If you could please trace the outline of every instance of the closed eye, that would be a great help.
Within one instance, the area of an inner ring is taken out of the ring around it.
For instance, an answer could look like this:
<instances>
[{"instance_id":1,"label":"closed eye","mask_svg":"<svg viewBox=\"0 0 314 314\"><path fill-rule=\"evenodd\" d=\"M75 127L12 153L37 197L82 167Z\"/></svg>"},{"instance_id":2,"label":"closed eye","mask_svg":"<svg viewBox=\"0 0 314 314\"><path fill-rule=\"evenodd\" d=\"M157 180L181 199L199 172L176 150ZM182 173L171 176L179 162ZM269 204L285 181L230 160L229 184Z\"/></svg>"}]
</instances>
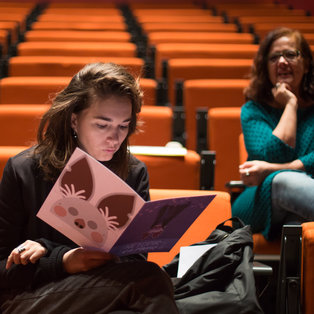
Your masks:
<instances>
[{"instance_id":1,"label":"closed eye","mask_svg":"<svg viewBox=\"0 0 314 314\"><path fill-rule=\"evenodd\" d=\"M105 124L106 125L102 124L96 124L96 127L100 129L104 129L108 126Z\"/></svg>"},{"instance_id":2,"label":"closed eye","mask_svg":"<svg viewBox=\"0 0 314 314\"><path fill-rule=\"evenodd\" d=\"M129 128L129 124L125 125L120 125L120 129L125 130Z\"/></svg>"}]
</instances>

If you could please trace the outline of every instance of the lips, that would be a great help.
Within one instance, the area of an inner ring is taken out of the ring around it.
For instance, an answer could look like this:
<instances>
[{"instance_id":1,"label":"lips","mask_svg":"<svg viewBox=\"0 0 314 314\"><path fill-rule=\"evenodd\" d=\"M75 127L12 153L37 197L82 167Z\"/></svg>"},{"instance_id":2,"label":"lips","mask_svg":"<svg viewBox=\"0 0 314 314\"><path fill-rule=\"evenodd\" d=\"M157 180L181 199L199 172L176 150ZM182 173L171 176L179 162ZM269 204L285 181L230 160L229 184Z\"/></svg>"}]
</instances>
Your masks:
<instances>
[{"instance_id":1,"label":"lips","mask_svg":"<svg viewBox=\"0 0 314 314\"><path fill-rule=\"evenodd\" d=\"M277 75L277 77L281 78L285 78L286 77L292 76L292 72L278 72Z\"/></svg>"}]
</instances>

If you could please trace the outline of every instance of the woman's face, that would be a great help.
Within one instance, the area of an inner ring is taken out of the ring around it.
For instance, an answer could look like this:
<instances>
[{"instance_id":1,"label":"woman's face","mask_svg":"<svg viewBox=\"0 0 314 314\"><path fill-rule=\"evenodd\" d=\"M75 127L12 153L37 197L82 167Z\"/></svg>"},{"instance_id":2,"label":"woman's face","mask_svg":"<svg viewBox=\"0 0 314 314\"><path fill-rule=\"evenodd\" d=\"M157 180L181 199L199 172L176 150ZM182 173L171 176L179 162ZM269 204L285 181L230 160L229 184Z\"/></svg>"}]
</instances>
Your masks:
<instances>
[{"instance_id":1,"label":"woman's face","mask_svg":"<svg viewBox=\"0 0 314 314\"><path fill-rule=\"evenodd\" d=\"M269 78L272 84L275 86L277 82L286 83L290 88L292 92L297 93L303 77L307 70L305 67L304 60L299 53L297 45L293 38L284 36L274 41L270 49L268 57L268 68Z\"/></svg>"},{"instance_id":2,"label":"woman's face","mask_svg":"<svg viewBox=\"0 0 314 314\"><path fill-rule=\"evenodd\" d=\"M71 125L77 136L79 147L88 153L96 159L100 161L107 161L111 160L113 156L119 149L122 143L127 136L129 129L129 125L131 121L132 109L131 101L127 97L111 96L104 99L99 99L91 104L88 108L82 111L77 114L73 113L71 119Z\"/></svg>"}]
</instances>

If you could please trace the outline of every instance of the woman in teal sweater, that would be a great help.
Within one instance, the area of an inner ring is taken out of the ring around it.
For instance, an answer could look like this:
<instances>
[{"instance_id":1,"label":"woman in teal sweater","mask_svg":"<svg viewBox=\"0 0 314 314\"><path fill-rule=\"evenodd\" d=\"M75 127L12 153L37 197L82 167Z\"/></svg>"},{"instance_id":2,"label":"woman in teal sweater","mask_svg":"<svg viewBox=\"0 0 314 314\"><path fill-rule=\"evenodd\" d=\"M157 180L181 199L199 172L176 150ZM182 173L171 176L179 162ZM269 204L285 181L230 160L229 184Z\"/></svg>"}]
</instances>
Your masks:
<instances>
[{"instance_id":1,"label":"woman in teal sweater","mask_svg":"<svg viewBox=\"0 0 314 314\"><path fill-rule=\"evenodd\" d=\"M241 178L247 187L236 200L232 207L233 216L238 216L246 223L251 225L254 233L261 232L268 239L275 237L281 230L281 226L286 223L298 223L314 219L314 101L314 88L313 59L311 49L302 35L297 31L285 28L279 28L269 33L260 45L252 69L250 84L245 91L245 95L248 101L241 109L241 121L245 144L248 154L248 160L239 167Z\"/></svg>"}]
</instances>

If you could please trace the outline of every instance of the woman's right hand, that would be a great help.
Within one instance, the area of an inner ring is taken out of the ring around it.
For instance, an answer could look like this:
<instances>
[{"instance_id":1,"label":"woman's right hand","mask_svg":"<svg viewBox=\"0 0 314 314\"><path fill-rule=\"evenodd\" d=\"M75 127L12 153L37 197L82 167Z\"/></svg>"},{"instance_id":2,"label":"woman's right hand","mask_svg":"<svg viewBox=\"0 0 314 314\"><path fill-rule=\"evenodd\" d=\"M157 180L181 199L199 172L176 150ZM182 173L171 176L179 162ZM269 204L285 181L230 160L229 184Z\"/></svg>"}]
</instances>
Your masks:
<instances>
[{"instance_id":1,"label":"woman's right hand","mask_svg":"<svg viewBox=\"0 0 314 314\"><path fill-rule=\"evenodd\" d=\"M115 259L116 257L109 253L97 251L89 250L80 247L78 248L72 249L64 254L63 259L63 267L67 273L72 274L80 272L84 272L97 267L103 265L109 261Z\"/></svg>"},{"instance_id":2,"label":"woman's right hand","mask_svg":"<svg viewBox=\"0 0 314 314\"><path fill-rule=\"evenodd\" d=\"M281 107L281 108L285 108L287 104L291 104L295 106L297 106L297 98L294 93L290 90L290 86L287 84L278 82L275 87L272 88L272 93L275 100Z\"/></svg>"}]
</instances>

